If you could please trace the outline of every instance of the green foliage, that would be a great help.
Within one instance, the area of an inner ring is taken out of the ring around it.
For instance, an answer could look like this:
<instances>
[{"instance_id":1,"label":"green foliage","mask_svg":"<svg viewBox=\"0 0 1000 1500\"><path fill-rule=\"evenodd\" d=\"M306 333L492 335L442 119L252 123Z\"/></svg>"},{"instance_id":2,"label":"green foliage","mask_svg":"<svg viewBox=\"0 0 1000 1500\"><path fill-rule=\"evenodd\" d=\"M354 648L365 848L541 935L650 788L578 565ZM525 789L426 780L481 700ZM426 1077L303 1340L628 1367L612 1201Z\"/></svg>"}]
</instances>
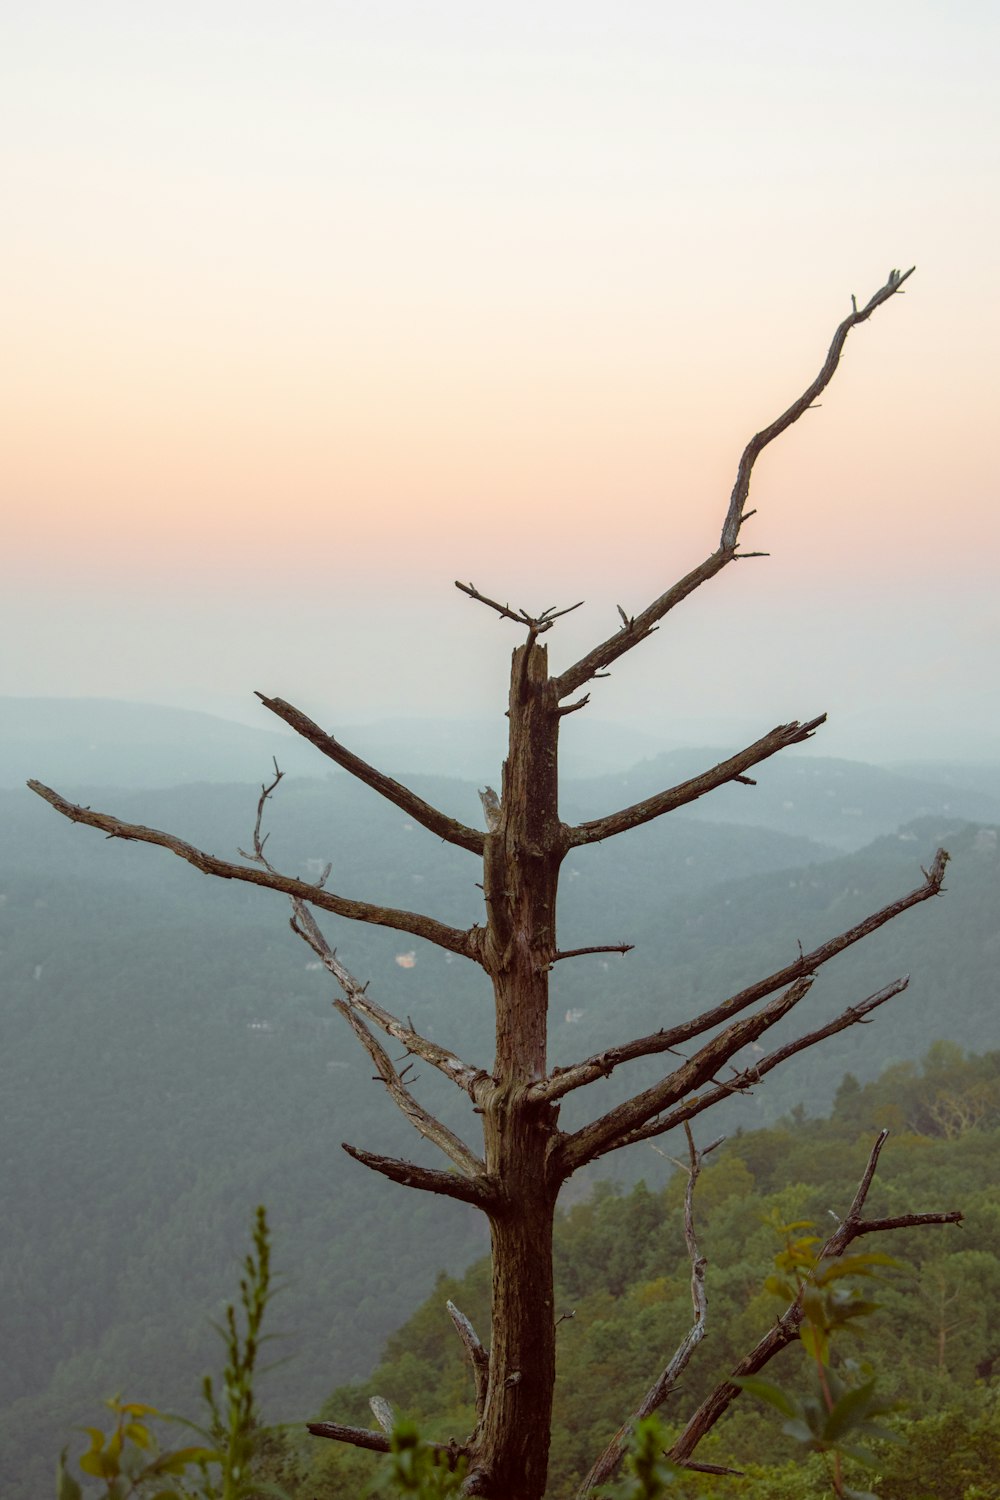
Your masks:
<instances>
[{"instance_id":1,"label":"green foliage","mask_svg":"<svg viewBox=\"0 0 1000 1500\"><path fill-rule=\"evenodd\" d=\"M803 1314L798 1336L808 1361L807 1380L791 1391L758 1376L736 1378L734 1383L774 1408L783 1416L782 1431L809 1451L830 1455L833 1461L832 1481L835 1494L843 1500L875 1500L869 1493L853 1490L844 1483L842 1461L846 1457L870 1470L878 1467L872 1452L860 1444L874 1439L893 1440L893 1433L873 1420L893 1409L876 1391L876 1378L859 1379L855 1361L843 1361L842 1371L854 1379L847 1379L833 1367L831 1342L835 1335L858 1332L858 1325L873 1314L880 1305L859 1292L851 1282L873 1278L885 1269L898 1267L898 1262L888 1255L872 1251L825 1259L813 1249L822 1241L809 1220L783 1224L772 1218L772 1224L784 1243L774 1257L775 1273L767 1278L766 1289L786 1304L797 1304Z\"/></svg>"},{"instance_id":2,"label":"green foliage","mask_svg":"<svg viewBox=\"0 0 1000 1500\"><path fill-rule=\"evenodd\" d=\"M391 1440L391 1453L375 1482L364 1491L371 1498L384 1493L412 1496L420 1500L445 1500L460 1493L467 1467L464 1458L453 1459L422 1441L415 1423L403 1421L395 1425Z\"/></svg>"},{"instance_id":3,"label":"green foliage","mask_svg":"<svg viewBox=\"0 0 1000 1500\"><path fill-rule=\"evenodd\" d=\"M664 1451L670 1440L662 1421L655 1415L637 1422L623 1465L625 1476L620 1483L611 1488L602 1488L597 1494L601 1500L660 1500L669 1488L673 1488L679 1470L664 1457Z\"/></svg>"},{"instance_id":4,"label":"green foliage","mask_svg":"<svg viewBox=\"0 0 1000 1500\"><path fill-rule=\"evenodd\" d=\"M227 1361L218 1395L211 1377L206 1376L202 1388L211 1424L208 1431L147 1404L112 1398L105 1402L116 1419L110 1429L85 1426L90 1446L78 1461L82 1474L102 1480L105 1500L255 1500L266 1495L281 1496L285 1493L253 1473L263 1434L258 1423L254 1391L263 1318L272 1296L269 1231L264 1207L258 1207L253 1233L253 1250L246 1256L240 1286L243 1330L234 1304L227 1306L225 1324L217 1329L225 1343ZM154 1422L166 1427L183 1426L203 1438L203 1442L164 1449ZM68 1472L64 1449L57 1465L57 1500L82 1500L82 1488Z\"/></svg>"},{"instance_id":5,"label":"green foliage","mask_svg":"<svg viewBox=\"0 0 1000 1500\"><path fill-rule=\"evenodd\" d=\"M850 1202L868 1157L876 1126L892 1109L912 1109L912 1074L892 1068L879 1084L857 1086L865 1107L860 1119L840 1110L831 1120L782 1120L770 1129L734 1135L704 1168L694 1203L700 1245L708 1259L709 1334L664 1413L669 1424L680 1423L771 1325L779 1306L804 1291L810 1314L800 1340L761 1374L811 1409L796 1434L780 1430L793 1414L742 1398L698 1449L698 1458L744 1470L748 1480L682 1475L672 1479L678 1497L709 1495L715 1500L817 1500L830 1494L829 1462L840 1444L845 1486L882 1493L902 1459L896 1445L873 1436L871 1426L905 1432L907 1443L942 1411L975 1423L993 1380L993 1353L1000 1345L1000 1191L994 1176L1000 1133L982 1124L954 1136L895 1133L885 1147L865 1211L876 1217L961 1206L966 1215L962 1229L934 1228L878 1236L879 1249L815 1264L821 1226ZM551 1446L549 1500L571 1500L584 1474L690 1326L689 1265L681 1232L679 1175L660 1191L606 1186L556 1220L556 1312L576 1311L559 1329L559 1368ZM409 1324L398 1330L370 1382L334 1392L323 1412L332 1420L367 1423L367 1396L385 1394L431 1438L460 1437L474 1426L472 1376L443 1308L449 1297L483 1330L488 1316L489 1264L481 1261L462 1278L444 1278ZM337 1500L360 1493L372 1470L371 1457L326 1442L306 1453L302 1500ZM960 1092L985 1076L1000 1076L1000 1055L950 1062L952 1085ZM855 1390L833 1418L817 1379L816 1349L832 1360L828 1385L833 1407ZM846 1456L853 1447L875 1456L877 1480ZM775 1225L787 1226L775 1264ZM943 1452L948 1443L946 1424L933 1440ZM920 1493L900 1485L892 1500ZM970 1483L988 1482L973 1468ZM865 1390L877 1369L878 1387Z\"/></svg>"}]
</instances>

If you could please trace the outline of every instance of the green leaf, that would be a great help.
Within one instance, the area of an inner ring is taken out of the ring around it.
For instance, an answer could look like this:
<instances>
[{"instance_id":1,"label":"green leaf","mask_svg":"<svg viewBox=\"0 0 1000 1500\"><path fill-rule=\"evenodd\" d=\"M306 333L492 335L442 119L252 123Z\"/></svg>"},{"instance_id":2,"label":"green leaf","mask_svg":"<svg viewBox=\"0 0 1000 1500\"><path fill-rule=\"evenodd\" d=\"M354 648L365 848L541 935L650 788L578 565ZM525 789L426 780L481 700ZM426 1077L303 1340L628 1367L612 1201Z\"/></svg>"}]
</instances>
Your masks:
<instances>
[{"instance_id":1,"label":"green leaf","mask_svg":"<svg viewBox=\"0 0 1000 1500\"><path fill-rule=\"evenodd\" d=\"M67 1471L65 1466L67 1449L63 1448L57 1464L56 1479L56 1500L83 1500L81 1487Z\"/></svg>"},{"instance_id":2,"label":"green leaf","mask_svg":"<svg viewBox=\"0 0 1000 1500\"><path fill-rule=\"evenodd\" d=\"M213 1462L221 1462L222 1456L218 1450L202 1447L192 1446L159 1455L149 1466L147 1473L152 1474L171 1474L182 1475L187 1468Z\"/></svg>"},{"instance_id":3,"label":"green leaf","mask_svg":"<svg viewBox=\"0 0 1000 1500\"><path fill-rule=\"evenodd\" d=\"M862 1385L846 1391L836 1403L830 1412L824 1425L823 1436L826 1441L835 1441L844 1433L857 1427L863 1422L870 1412L875 1391L876 1382L874 1378Z\"/></svg>"},{"instance_id":4,"label":"green leaf","mask_svg":"<svg viewBox=\"0 0 1000 1500\"><path fill-rule=\"evenodd\" d=\"M801 1407L798 1402L781 1388L772 1383L755 1376L733 1377L732 1383L776 1408L784 1415L790 1417L800 1417Z\"/></svg>"}]
</instances>

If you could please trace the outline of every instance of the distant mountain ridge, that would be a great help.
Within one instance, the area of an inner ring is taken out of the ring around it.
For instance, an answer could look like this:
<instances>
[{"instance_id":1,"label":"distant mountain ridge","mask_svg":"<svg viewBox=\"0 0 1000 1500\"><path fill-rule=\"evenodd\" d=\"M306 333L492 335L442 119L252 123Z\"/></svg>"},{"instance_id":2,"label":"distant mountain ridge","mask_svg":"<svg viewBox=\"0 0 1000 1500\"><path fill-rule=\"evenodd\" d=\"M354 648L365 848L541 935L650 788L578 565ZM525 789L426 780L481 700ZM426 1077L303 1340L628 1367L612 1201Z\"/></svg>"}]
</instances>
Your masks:
<instances>
[{"instance_id":1,"label":"distant mountain ridge","mask_svg":"<svg viewBox=\"0 0 1000 1500\"><path fill-rule=\"evenodd\" d=\"M290 776L343 775L337 767L262 710L260 728L196 711L113 700L0 698L0 787L20 787L31 776L68 790L81 787L175 787L199 782L257 784L268 775L274 758ZM719 823L769 828L843 849L855 849L919 816L936 815L988 823L1000 820L1000 766L971 766L941 762L888 767L821 756L812 751L775 757L755 770L756 787L729 784L689 807L684 815ZM597 720L572 725L560 754L564 782L563 815L573 820L596 816L692 777L740 748L738 739L720 747L660 750L654 737ZM318 720L355 751L391 775L498 783L504 751L504 720L397 720L365 725L332 724L317 713Z\"/></svg>"}]
</instances>

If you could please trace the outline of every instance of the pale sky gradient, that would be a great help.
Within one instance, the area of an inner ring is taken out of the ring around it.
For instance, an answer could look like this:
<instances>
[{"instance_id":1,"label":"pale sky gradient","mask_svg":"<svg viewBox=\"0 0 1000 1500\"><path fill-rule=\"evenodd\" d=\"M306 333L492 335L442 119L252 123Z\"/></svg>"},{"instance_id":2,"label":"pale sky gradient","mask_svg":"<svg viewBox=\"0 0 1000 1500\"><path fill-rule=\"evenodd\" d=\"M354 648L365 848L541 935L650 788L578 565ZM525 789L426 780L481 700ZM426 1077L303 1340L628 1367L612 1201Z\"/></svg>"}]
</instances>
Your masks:
<instances>
[{"instance_id":1,"label":"pale sky gradient","mask_svg":"<svg viewBox=\"0 0 1000 1500\"><path fill-rule=\"evenodd\" d=\"M996 350L1000 347L997 6L982 3L718 3L704 7L638 0L349 0L303 3L33 1L0 21L4 555L0 694L109 696L228 710L258 687L296 700L330 725L384 715L500 713L512 633L453 591L455 576L526 607L589 601L549 639L559 664L614 628L616 602L634 611L715 547L740 448L811 380L853 292L865 300L894 265L919 267L906 291L855 333L825 402L759 462L745 542L773 555L725 572L595 693L592 712L670 731L708 718L758 726L831 710L825 753L1000 755Z\"/></svg>"}]
</instances>

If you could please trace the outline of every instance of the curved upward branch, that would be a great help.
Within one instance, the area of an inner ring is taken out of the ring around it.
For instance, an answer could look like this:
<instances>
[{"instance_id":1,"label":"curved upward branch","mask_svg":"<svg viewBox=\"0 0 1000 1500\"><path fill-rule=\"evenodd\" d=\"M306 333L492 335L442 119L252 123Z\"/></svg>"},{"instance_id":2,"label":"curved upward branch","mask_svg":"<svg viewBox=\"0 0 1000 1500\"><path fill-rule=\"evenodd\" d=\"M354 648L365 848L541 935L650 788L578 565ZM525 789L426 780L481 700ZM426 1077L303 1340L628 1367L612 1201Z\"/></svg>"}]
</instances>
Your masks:
<instances>
[{"instance_id":1,"label":"curved upward branch","mask_svg":"<svg viewBox=\"0 0 1000 1500\"><path fill-rule=\"evenodd\" d=\"M739 557L738 544L740 529L747 515L745 508L754 464L765 447L797 421L827 386L835 373L848 335L852 328L870 318L876 308L896 294L915 268L903 272L892 270L886 282L860 310L856 306L837 328L820 372L797 400L779 417L750 440L742 454L717 550L636 616L625 618L623 627L584 656L556 679L559 699L568 696L650 635L664 616L697 588Z\"/></svg>"},{"instance_id":2,"label":"curved upward branch","mask_svg":"<svg viewBox=\"0 0 1000 1500\"><path fill-rule=\"evenodd\" d=\"M429 916L344 898L302 880L286 876L265 868L248 868L209 854L173 835L140 825L127 823L114 816L74 804L36 780L29 780L27 786L69 820L100 829L111 838L143 842L163 847L205 873L224 879L232 879L277 891L348 919L386 927L412 934L465 957L475 958L476 952L472 933L451 927Z\"/></svg>"},{"instance_id":3,"label":"curved upward branch","mask_svg":"<svg viewBox=\"0 0 1000 1500\"><path fill-rule=\"evenodd\" d=\"M298 709L281 698L269 698L258 692L257 696L266 707L329 758L405 812L416 821L446 841L481 855L485 846L485 833L467 826L443 813L400 783L380 772L349 750Z\"/></svg>"},{"instance_id":4,"label":"curved upward branch","mask_svg":"<svg viewBox=\"0 0 1000 1500\"><path fill-rule=\"evenodd\" d=\"M573 847L590 844L638 826L695 800L730 781L747 781L744 772L787 747L807 740L826 719L825 714L803 724L796 722L778 726L749 747L698 776L615 813L584 823L569 830L569 845Z\"/></svg>"}]
</instances>

